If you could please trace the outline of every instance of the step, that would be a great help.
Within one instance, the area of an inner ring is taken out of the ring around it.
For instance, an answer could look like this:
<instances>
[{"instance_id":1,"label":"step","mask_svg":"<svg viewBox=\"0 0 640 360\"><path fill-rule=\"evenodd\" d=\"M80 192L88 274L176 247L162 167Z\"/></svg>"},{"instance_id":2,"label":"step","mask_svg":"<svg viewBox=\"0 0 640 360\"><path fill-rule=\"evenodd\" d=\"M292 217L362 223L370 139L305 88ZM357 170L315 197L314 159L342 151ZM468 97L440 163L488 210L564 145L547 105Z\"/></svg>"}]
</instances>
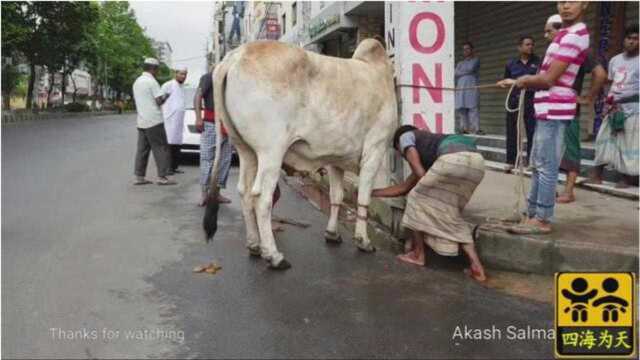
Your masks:
<instances>
[{"instance_id":1,"label":"step","mask_svg":"<svg viewBox=\"0 0 640 360\"><path fill-rule=\"evenodd\" d=\"M506 149L498 147L495 147L479 145L477 147L483 156L487 161L493 161L502 163L506 163ZM581 168L580 175L584 176L588 176L595 163L593 159L585 159L584 156L581 162ZM605 180L614 182L617 181L618 174L612 171L605 169L603 176Z\"/></svg>"},{"instance_id":2,"label":"step","mask_svg":"<svg viewBox=\"0 0 640 360\"><path fill-rule=\"evenodd\" d=\"M625 189L617 189L614 182L604 181L602 185L592 184L579 184L587 178L579 176L577 180L579 187L612 195L619 197L637 200L639 199L640 191L639 187L633 187ZM506 171L507 166L505 163L485 160L485 166L491 170L503 172ZM560 172L558 181L563 184L566 183L566 174ZM532 172L529 169L524 171L525 176L530 177ZM513 170L512 173L517 175L517 170Z\"/></svg>"},{"instance_id":3,"label":"step","mask_svg":"<svg viewBox=\"0 0 640 360\"><path fill-rule=\"evenodd\" d=\"M489 135L480 135L471 134L467 135L476 139L476 145L481 146L495 148L499 148L506 149L506 139L504 135L497 135L493 134ZM581 155L582 159L591 159L591 160L595 158L595 144L592 142L581 142ZM527 140L525 138L522 144L526 147Z\"/></svg>"}]
</instances>

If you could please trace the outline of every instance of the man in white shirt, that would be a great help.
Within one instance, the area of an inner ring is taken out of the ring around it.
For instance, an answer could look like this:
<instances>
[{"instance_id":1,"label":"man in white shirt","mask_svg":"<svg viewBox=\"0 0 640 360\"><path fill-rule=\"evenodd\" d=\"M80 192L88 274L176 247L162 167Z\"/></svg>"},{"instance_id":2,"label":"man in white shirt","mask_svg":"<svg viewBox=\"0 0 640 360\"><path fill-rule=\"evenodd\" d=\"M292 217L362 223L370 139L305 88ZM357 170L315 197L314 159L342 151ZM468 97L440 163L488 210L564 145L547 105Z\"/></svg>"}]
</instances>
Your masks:
<instances>
[{"instance_id":1,"label":"man in white shirt","mask_svg":"<svg viewBox=\"0 0 640 360\"><path fill-rule=\"evenodd\" d=\"M169 94L163 94L155 77L159 67L159 61L153 58L147 58L144 62L142 75L137 78L133 85L133 93L137 111L138 142L135 163L135 173L136 179L133 185L140 185L151 184L145 177L150 151L153 151L154 157L157 167L158 185L173 185L177 183L168 177L170 168L170 154L160 106L167 100Z\"/></svg>"},{"instance_id":2,"label":"man in white shirt","mask_svg":"<svg viewBox=\"0 0 640 360\"><path fill-rule=\"evenodd\" d=\"M185 109L185 104L183 84L187 76L187 70L186 66L177 66L175 70L175 78L163 84L161 88L162 92L170 96L162 107L164 119L164 125L171 154L170 175L177 173L184 173L178 167L179 163L180 147L183 141L183 132Z\"/></svg>"}]
</instances>

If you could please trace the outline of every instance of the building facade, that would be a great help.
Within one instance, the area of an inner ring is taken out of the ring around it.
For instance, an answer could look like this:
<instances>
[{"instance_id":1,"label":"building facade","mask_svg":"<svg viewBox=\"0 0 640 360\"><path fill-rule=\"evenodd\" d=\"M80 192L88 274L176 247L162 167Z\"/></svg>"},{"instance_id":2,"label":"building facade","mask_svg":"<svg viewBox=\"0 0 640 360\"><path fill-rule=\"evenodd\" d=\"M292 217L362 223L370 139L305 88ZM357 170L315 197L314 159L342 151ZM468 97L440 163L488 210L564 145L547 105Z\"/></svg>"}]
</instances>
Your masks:
<instances>
[{"instance_id":1,"label":"building facade","mask_svg":"<svg viewBox=\"0 0 640 360\"><path fill-rule=\"evenodd\" d=\"M152 45L156 52L159 61L165 63L169 68L173 68L172 55L172 48L169 42L163 41L157 41L153 40Z\"/></svg>"}]
</instances>

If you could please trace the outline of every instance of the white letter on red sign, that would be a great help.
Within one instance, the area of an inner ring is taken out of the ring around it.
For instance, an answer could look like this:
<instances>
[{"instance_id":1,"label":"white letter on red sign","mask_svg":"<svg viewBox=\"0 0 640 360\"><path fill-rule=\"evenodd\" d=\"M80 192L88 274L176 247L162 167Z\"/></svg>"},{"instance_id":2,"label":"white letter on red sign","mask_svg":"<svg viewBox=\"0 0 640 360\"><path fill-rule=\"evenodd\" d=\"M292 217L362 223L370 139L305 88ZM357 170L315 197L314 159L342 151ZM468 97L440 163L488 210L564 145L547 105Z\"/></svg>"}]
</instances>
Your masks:
<instances>
[{"instance_id":1,"label":"white letter on red sign","mask_svg":"<svg viewBox=\"0 0 640 360\"><path fill-rule=\"evenodd\" d=\"M423 12L417 14L411 21L409 29L409 37L412 47L417 51L426 54L430 54L439 50L444 43L445 37L445 27L443 21L437 14L430 12ZM418 40L418 25L424 20L430 20L436 25L436 39L433 45L429 46L423 46Z\"/></svg>"}]
</instances>

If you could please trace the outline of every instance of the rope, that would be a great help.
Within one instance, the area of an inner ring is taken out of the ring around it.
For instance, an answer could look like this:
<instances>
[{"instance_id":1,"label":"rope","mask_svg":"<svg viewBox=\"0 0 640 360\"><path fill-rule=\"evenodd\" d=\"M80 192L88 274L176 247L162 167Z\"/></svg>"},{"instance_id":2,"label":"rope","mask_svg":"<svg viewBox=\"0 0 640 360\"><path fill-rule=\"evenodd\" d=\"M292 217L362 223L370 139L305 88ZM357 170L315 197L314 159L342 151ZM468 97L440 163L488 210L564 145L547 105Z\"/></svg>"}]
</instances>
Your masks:
<instances>
[{"instance_id":1,"label":"rope","mask_svg":"<svg viewBox=\"0 0 640 360\"><path fill-rule=\"evenodd\" d=\"M477 89L487 89L491 88L502 89L498 85L494 84L486 84L473 86L463 87L443 87L429 86L409 84L397 84L396 87L403 87L418 88L438 90L455 91L459 91Z\"/></svg>"},{"instance_id":2,"label":"rope","mask_svg":"<svg viewBox=\"0 0 640 360\"><path fill-rule=\"evenodd\" d=\"M515 186L514 191L516 195L516 200L511 216L506 220L513 220L520 221L524 220L523 212L524 208L522 204L526 204L526 191L524 177L523 146L524 120L525 108L525 94L526 90L524 88L520 90L520 94L518 107L512 110L509 106L509 100L512 92L515 87L515 83L510 89L505 100L505 110L510 113L518 112L517 121L517 154L515 164L518 174L518 180Z\"/></svg>"}]
</instances>

